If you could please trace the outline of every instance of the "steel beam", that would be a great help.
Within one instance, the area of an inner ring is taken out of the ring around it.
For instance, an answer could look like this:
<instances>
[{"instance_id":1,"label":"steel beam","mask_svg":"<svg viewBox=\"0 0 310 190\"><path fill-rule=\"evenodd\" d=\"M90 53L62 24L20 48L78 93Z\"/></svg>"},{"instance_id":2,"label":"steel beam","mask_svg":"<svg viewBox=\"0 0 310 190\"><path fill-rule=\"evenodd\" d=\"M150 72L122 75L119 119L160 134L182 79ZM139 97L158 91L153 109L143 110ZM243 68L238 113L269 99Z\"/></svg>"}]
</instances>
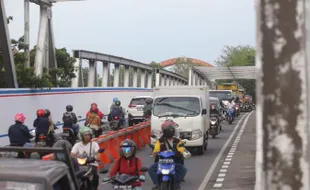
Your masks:
<instances>
[{"instance_id":1,"label":"steel beam","mask_svg":"<svg viewBox=\"0 0 310 190\"><path fill-rule=\"evenodd\" d=\"M184 77L178 74L174 73L173 72L161 69L158 69L158 71L160 74L168 76L173 78L178 79L182 81L187 82L187 79Z\"/></svg>"},{"instance_id":2,"label":"steel beam","mask_svg":"<svg viewBox=\"0 0 310 190\"><path fill-rule=\"evenodd\" d=\"M206 67L194 66L194 68L202 73L206 76L207 76L209 80L224 79L256 79L256 70L255 66L243 66L225 67Z\"/></svg>"},{"instance_id":3,"label":"steel beam","mask_svg":"<svg viewBox=\"0 0 310 190\"><path fill-rule=\"evenodd\" d=\"M257 142L256 165L256 190L286 189L287 190L310 190L309 169L309 153L310 103L310 81L309 77L310 68L309 55L310 49L309 12L310 0L295 0L291 1L285 0L260 0L257 6L257 46L256 63L258 68L257 89L257 113L256 118Z\"/></svg>"},{"instance_id":4,"label":"steel beam","mask_svg":"<svg viewBox=\"0 0 310 190\"><path fill-rule=\"evenodd\" d=\"M111 63L119 64L121 65L128 66L141 69L142 70L152 71L153 73L153 67L152 67L147 64L121 57L100 53L83 50L74 50L73 54L76 58L87 59L91 59L101 61L105 61ZM182 81L187 82L186 78L185 78L182 76L172 72L162 69L161 69L158 71L162 74L178 79Z\"/></svg>"},{"instance_id":5,"label":"steel beam","mask_svg":"<svg viewBox=\"0 0 310 190\"><path fill-rule=\"evenodd\" d=\"M92 52L83 50L74 50L74 53L73 53L76 58L86 59L90 59L94 60L103 61L115 64L119 64L121 65L139 68L150 71L154 70L153 69L152 67L146 64L136 61L125 58L112 55L105 54L101 53Z\"/></svg>"},{"instance_id":6,"label":"steel beam","mask_svg":"<svg viewBox=\"0 0 310 190\"><path fill-rule=\"evenodd\" d=\"M5 73L4 73L7 86L10 88L18 88L18 84L16 75L15 66L14 60L11 47L11 41L7 24L7 19L5 11L5 8L3 0L0 0L0 49L4 66L5 69Z\"/></svg>"}]
</instances>

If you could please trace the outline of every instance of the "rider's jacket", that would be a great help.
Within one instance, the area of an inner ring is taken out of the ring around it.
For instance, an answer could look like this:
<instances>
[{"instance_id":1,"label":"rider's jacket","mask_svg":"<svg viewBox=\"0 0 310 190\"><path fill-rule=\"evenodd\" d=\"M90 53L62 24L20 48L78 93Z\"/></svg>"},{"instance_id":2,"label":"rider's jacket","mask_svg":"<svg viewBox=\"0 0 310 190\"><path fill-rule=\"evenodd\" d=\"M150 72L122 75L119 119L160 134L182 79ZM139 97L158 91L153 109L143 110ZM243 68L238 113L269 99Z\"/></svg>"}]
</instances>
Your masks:
<instances>
[{"instance_id":1,"label":"rider's jacket","mask_svg":"<svg viewBox=\"0 0 310 190\"><path fill-rule=\"evenodd\" d=\"M143 109L144 117L149 116L153 115L152 114L152 105L148 104L144 106Z\"/></svg>"},{"instance_id":2,"label":"rider's jacket","mask_svg":"<svg viewBox=\"0 0 310 190\"><path fill-rule=\"evenodd\" d=\"M99 119L103 119L103 115L104 116L102 112L98 110L97 113L97 115L101 118ZM86 115L87 118L91 113L89 110Z\"/></svg>"},{"instance_id":3,"label":"rider's jacket","mask_svg":"<svg viewBox=\"0 0 310 190\"><path fill-rule=\"evenodd\" d=\"M101 125L101 121L100 116L99 116L95 113L91 113L87 116L86 120L85 125L92 125L99 126Z\"/></svg>"},{"instance_id":4,"label":"rider's jacket","mask_svg":"<svg viewBox=\"0 0 310 190\"><path fill-rule=\"evenodd\" d=\"M122 174L132 175L133 176L138 174L139 176L144 174L140 171L142 164L140 158L136 157L133 158L129 160L124 159L126 158L120 157L119 159L114 162L112 169L109 174L109 176L110 178L116 175L117 173L121 175Z\"/></svg>"},{"instance_id":5,"label":"rider's jacket","mask_svg":"<svg viewBox=\"0 0 310 190\"><path fill-rule=\"evenodd\" d=\"M226 106L227 108L232 107L236 104L232 101L233 102L228 102Z\"/></svg>"},{"instance_id":6,"label":"rider's jacket","mask_svg":"<svg viewBox=\"0 0 310 190\"><path fill-rule=\"evenodd\" d=\"M37 117L39 118L35 119L33 125L36 129L36 136L40 134L42 134L47 135L49 131L50 125L50 121L48 117Z\"/></svg>"},{"instance_id":7,"label":"rider's jacket","mask_svg":"<svg viewBox=\"0 0 310 190\"><path fill-rule=\"evenodd\" d=\"M13 145L17 145L22 146L32 138L32 136L29 132L29 131L28 127L20 123L16 123L16 124L10 126L8 131L8 135L10 140L10 144Z\"/></svg>"},{"instance_id":8,"label":"rider's jacket","mask_svg":"<svg viewBox=\"0 0 310 190\"><path fill-rule=\"evenodd\" d=\"M185 150L184 147L180 147L176 146L181 142L181 140L175 137L172 137L172 145L173 151L175 154L175 155L174 159L176 163L178 163L182 162L183 158L183 154ZM156 142L154 148L153 153L158 153L162 151L165 151L170 149L167 143L169 143L167 139L166 138L162 136ZM157 155L154 162L158 162L159 158Z\"/></svg>"},{"instance_id":9,"label":"rider's jacket","mask_svg":"<svg viewBox=\"0 0 310 190\"><path fill-rule=\"evenodd\" d=\"M119 113L120 115L117 114L118 116L123 118L125 115L125 110L120 106L112 105L111 108L111 113L114 113L114 109L119 109Z\"/></svg>"}]
</instances>

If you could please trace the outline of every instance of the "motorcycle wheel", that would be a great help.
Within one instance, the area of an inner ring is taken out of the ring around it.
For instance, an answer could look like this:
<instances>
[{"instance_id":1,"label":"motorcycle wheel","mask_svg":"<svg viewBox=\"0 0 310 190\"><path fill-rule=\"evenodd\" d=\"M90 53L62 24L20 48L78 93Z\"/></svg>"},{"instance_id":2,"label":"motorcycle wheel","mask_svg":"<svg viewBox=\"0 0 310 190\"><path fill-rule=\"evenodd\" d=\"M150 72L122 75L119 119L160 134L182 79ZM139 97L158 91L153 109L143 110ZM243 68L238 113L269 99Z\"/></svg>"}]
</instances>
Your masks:
<instances>
[{"instance_id":1,"label":"motorcycle wheel","mask_svg":"<svg viewBox=\"0 0 310 190\"><path fill-rule=\"evenodd\" d=\"M160 186L159 190L174 190L171 183L169 182L162 182L160 185Z\"/></svg>"},{"instance_id":2,"label":"motorcycle wheel","mask_svg":"<svg viewBox=\"0 0 310 190\"><path fill-rule=\"evenodd\" d=\"M232 117L230 115L229 120L229 124L232 124Z\"/></svg>"}]
</instances>

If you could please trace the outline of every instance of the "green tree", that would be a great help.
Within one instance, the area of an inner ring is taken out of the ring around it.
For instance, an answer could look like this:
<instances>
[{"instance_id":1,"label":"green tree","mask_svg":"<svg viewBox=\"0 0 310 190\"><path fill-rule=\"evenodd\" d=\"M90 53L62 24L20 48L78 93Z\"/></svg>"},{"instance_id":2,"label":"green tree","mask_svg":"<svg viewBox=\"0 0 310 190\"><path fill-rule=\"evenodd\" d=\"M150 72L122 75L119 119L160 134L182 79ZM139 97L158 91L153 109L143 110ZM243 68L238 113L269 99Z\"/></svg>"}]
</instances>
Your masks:
<instances>
[{"instance_id":1,"label":"green tree","mask_svg":"<svg viewBox=\"0 0 310 190\"><path fill-rule=\"evenodd\" d=\"M149 64L152 68L153 66L153 69L163 69L163 67L158 63L153 61ZM155 86L156 82L156 72L153 72L152 75L152 80L153 78L152 85L153 86Z\"/></svg>"},{"instance_id":2,"label":"green tree","mask_svg":"<svg viewBox=\"0 0 310 190\"><path fill-rule=\"evenodd\" d=\"M255 55L256 51L254 47L247 45L243 45L245 46L225 46L222 51L222 52L221 56L214 62L219 66L229 67L232 66L255 66ZM247 94L251 95L253 97L253 101L257 100L256 99L256 85L255 80L245 79L238 79L237 82L241 84L246 90ZM234 80L219 80L218 83L225 82L231 82Z\"/></svg>"},{"instance_id":3,"label":"green tree","mask_svg":"<svg viewBox=\"0 0 310 190\"><path fill-rule=\"evenodd\" d=\"M171 71L180 75L186 78L187 80L188 78L189 70L194 64L190 59L178 58L176 61L176 62L172 67Z\"/></svg>"},{"instance_id":4,"label":"green tree","mask_svg":"<svg viewBox=\"0 0 310 190\"><path fill-rule=\"evenodd\" d=\"M44 68L44 72L41 79L37 78L34 74L34 65L35 59L36 47L30 50L30 62L31 68L25 68L24 65L25 59L25 55L23 51L21 51L28 47L23 43L24 39L23 36L17 40L11 40L13 48L19 50L14 55L14 59L16 67L16 71L18 82L20 88L28 88L51 87L57 87L55 86L64 87L69 87L71 83L72 78L76 78L74 72L76 68L74 68L74 64L75 58L71 57L65 48L56 49L56 56L58 68L52 68L50 69ZM0 58L0 66L2 73L5 72L2 62L2 58ZM0 88L5 88L7 87L5 83L1 83ZM57 80L53 79L52 75L57 75Z\"/></svg>"}]
</instances>

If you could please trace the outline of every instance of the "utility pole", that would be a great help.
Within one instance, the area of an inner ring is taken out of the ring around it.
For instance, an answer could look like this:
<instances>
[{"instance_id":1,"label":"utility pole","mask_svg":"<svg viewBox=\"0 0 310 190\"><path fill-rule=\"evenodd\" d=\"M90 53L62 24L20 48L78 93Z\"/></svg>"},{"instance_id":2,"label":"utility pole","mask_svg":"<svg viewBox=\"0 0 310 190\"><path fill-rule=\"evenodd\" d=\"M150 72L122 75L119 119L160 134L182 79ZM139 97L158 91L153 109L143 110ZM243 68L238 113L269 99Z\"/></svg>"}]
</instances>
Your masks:
<instances>
[{"instance_id":1,"label":"utility pole","mask_svg":"<svg viewBox=\"0 0 310 190\"><path fill-rule=\"evenodd\" d=\"M310 82L309 78L310 68L309 56L310 34L309 28L310 20L309 10L310 0L257 0L257 49L256 62L258 70L257 83L257 143L256 166L256 190L309 190L309 152L310 106Z\"/></svg>"},{"instance_id":2,"label":"utility pole","mask_svg":"<svg viewBox=\"0 0 310 190\"><path fill-rule=\"evenodd\" d=\"M29 29L30 13L29 4L30 4L29 0L24 0L24 44L26 45L25 50L25 68L29 68L30 66L30 45L29 41L30 41Z\"/></svg>"}]
</instances>

